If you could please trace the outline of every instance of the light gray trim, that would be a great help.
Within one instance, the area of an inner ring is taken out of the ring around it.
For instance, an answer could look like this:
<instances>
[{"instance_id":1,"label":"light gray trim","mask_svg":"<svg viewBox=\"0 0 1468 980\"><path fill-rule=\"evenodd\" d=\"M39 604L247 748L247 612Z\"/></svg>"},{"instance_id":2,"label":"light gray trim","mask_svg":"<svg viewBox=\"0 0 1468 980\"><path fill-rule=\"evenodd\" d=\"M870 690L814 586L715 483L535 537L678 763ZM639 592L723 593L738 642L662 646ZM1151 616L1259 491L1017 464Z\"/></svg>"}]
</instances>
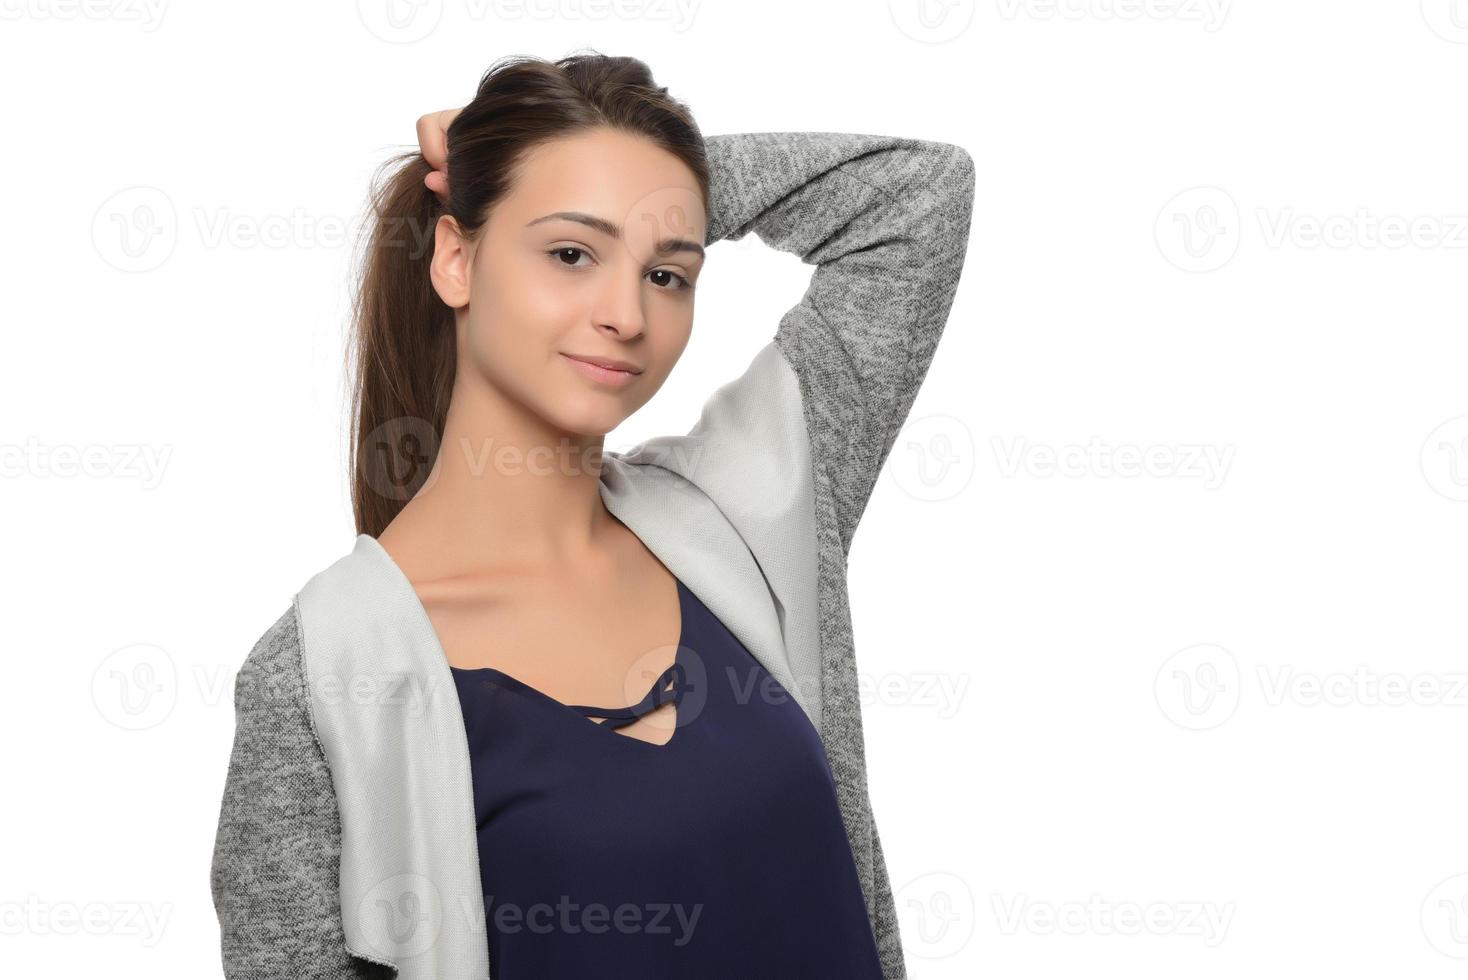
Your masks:
<instances>
[{"instance_id":1,"label":"light gray trim","mask_svg":"<svg viewBox=\"0 0 1468 980\"><path fill-rule=\"evenodd\" d=\"M817 624L816 559L811 457L797 377L773 340L761 347L741 376L722 385L707 400L698 421L686 435L655 437L622 454L609 453L600 489L603 501L660 559L691 588L805 710L819 731L821 710L821 670Z\"/></svg>"},{"instance_id":2,"label":"light gray trim","mask_svg":"<svg viewBox=\"0 0 1468 980\"><path fill-rule=\"evenodd\" d=\"M346 946L354 955L395 965L398 980L489 980L488 949L467 738L456 689L448 663L412 586L374 538L359 534L352 552L311 578L297 595L310 714L328 761L341 819L340 906Z\"/></svg>"}]
</instances>

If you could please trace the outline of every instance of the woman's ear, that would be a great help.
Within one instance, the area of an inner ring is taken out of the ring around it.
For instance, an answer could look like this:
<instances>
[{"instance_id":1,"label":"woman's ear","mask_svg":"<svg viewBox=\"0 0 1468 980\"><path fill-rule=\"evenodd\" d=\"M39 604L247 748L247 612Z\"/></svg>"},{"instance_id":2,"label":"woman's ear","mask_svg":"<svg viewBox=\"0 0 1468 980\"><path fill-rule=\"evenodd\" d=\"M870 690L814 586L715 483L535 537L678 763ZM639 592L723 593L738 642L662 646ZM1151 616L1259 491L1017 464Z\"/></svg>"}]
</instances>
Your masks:
<instances>
[{"instance_id":1,"label":"woman's ear","mask_svg":"<svg viewBox=\"0 0 1468 980\"><path fill-rule=\"evenodd\" d=\"M473 246L465 237L455 218L450 215L441 215L436 223L434 234L435 239L434 254L430 264L430 279L435 290L446 305L456 309L468 305L472 276Z\"/></svg>"}]
</instances>

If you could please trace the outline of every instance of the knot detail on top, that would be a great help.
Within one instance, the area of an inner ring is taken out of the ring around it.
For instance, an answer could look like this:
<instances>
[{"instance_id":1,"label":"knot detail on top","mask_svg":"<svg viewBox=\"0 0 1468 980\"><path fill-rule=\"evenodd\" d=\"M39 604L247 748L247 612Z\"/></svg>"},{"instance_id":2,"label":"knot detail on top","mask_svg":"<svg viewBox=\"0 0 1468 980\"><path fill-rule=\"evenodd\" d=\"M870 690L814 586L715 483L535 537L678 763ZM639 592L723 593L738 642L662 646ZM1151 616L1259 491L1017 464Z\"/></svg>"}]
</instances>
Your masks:
<instances>
[{"instance_id":1,"label":"knot detail on top","mask_svg":"<svg viewBox=\"0 0 1468 980\"><path fill-rule=\"evenodd\" d=\"M666 703L678 704L681 700L685 681L685 672L682 664L676 662L663 672L640 702L627 707L609 708L587 705L569 705L572 709L591 716L605 718L606 727L616 729L628 725ZM670 680L674 682L672 688L665 688Z\"/></svg>"}]
</instances>

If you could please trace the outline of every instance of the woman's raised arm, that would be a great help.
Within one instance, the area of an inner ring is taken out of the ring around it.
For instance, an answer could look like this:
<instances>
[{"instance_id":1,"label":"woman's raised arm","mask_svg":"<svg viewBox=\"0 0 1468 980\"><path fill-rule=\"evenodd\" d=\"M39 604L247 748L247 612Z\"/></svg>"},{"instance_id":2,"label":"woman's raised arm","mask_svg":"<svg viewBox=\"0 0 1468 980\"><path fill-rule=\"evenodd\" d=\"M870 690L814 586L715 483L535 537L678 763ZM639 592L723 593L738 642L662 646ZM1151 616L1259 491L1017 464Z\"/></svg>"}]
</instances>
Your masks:
<instances>
[{"instance_id":1,"label":"woman's raised arm","mask_svg":"<svg viewBox=\"0 0 1468 980\"><path fill-rule=\"evenodd\" d=\"M774 132L706 136L711 175L707 244L726 238L736 240L753 231L765 242L817 266L803 299L783 315L774 339L799 376L811 434L815 468L829 477L843 545L846 551L881 468L914 401L947 320L965 258L975 187L975 168L970 154L958 145L889 136L814 132Z\"/></svg>"},{"instance_id":2,"label":"woman's raised arm","mask_svg":"<svg viewBox=\"0 0 1468 980\"><path fill-rule=\"evenodd\" d=\"M783 316L774 338L800 379L816 470L829 478L843 547L846 552L881 469L912 406L947 321L965 258L976 183L972 155L956 144L891 136L817 132L715 134L704 138L711 171L706 245L723 239L738 240L752 231L770 245L817 266L804 297ZM424 181L438 194L446 187L446 130L458 110L446 110L422 115L416 125L424 157L435 170Z\"/></svg>"}]
</instances>

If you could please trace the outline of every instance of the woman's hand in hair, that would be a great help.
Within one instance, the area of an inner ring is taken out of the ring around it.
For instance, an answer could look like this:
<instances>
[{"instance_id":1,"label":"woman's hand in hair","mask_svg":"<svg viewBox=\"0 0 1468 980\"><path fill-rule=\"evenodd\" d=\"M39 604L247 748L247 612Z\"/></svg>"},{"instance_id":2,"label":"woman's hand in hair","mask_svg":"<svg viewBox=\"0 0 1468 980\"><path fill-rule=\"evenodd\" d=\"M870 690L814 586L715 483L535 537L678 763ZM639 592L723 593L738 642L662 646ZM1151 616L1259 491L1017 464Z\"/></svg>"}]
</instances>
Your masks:
<instances>
[{"instance_id":1,"label":"woman's hand in hair","mask_svg":"<svg viewBox=\"0 0 1468 980\"><path fill-rule=\"evenodd\" d=\"M421 154L432 169L425 177L425 185L442 199L448 192L446 167L447 159L447 142L446 131L461 109L449 109L430 113L420 117L417 122L417 132Z\"/></svg>"}]
</instances>

